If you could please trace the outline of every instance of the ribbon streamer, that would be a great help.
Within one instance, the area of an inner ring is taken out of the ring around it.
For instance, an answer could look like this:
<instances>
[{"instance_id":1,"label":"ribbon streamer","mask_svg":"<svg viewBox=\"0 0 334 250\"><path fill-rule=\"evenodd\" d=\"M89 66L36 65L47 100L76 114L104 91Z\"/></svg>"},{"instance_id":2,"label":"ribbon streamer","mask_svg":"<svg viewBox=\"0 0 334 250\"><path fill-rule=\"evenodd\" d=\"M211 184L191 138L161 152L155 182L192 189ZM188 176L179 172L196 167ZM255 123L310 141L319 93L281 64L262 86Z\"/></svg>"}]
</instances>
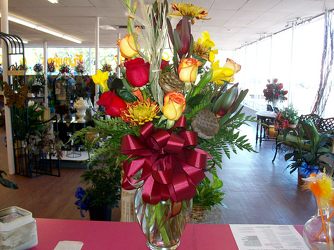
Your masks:
<instances>
[{"instance_id":1,"label":"ribbon streamer","mask_svg":"<svg viewBox=\"0 0 334 250\"><path fill-rule=\"evenodd\" d=\"M197 135L195 132L186 130L186 120L182 116L175 124L173 130L156 129L151 122L145 124L141 129L139 137L132 135L127 135L122 138L121 150L123 154L128 155L130 159L123 163L124 176L123 174L122 188L130 190L143 187L142 197L145 203L156 204L159 202L170 199L174 202L179 202L183 200L191 199L196 194L196 186L203 180L205 176L204 172L209 154L206 152L196 147L197 143Z\"/></svg>"}]
</instances>

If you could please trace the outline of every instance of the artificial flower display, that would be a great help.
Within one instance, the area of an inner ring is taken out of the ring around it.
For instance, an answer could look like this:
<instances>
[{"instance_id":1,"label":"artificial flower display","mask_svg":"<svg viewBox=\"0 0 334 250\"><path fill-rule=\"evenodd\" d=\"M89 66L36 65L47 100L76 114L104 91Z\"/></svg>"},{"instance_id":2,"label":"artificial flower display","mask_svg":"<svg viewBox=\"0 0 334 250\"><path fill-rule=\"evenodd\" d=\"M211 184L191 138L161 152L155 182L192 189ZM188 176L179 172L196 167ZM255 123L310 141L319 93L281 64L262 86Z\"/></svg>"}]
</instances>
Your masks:
<instances>
[{"instance_id":1,"label":"artificial flower display","mask_svg":"<svg viewBox=\"0 0 334 250\"><path fill-rule=\"evenodd\" d=\"M126 77L128 82L134 87L141 87L148 83L149 79L149 75L150 65L147 61L146 63L142 58L138 58L130 60L129 60L124 63L124 67L126 68Z\"/></svg>"},{"instance_id":2,"label":"artificial flower display","mask_svg":"<svg viewBox=\"0 0 334 250\"><path fill-rule=\"evenodd\" d=\"M108 86L109 72L105 71L105 72L100 71L102 70L97 70L96 74L92 76L94 83L100 85L101 88L103 93L109 90Z\"/></svg>"},{"instance_id":3,"label":"artificial flower display","mask_svg":"<svg viewBox=\"0 0 334 250\"><path fill-rule=\"evenodd\" d=\"M186 59L182 59L179 65L178 70L179 77L181 81L186 82L193 82L196 80L198 72L198 68L201 64L199 61L193 58L184 58Z\"/></svg>"},{"instance_id":4,"label":"artificial flower display","mask_svg":"<svg viewBox=\"0 0 334 250\"><path fill-rule=\"evenodd\" d=\"M129 34L128 34L123 38L118 41L118 45L120 49L121 55L125 58L131 58L135 57L138 53L138 52L135 41L133 35Z\"/></svg>"},{"instance_id":5,"label":"artificial flower display","mask_svg":"<svg viewBox=\"0 0 334 250\"><path fill-rule=\"evenodd\" d=\"M241 103L249 90L238 90L238 84L231 84L233 77L240 69L239 65L230 60L222 67L213 59L216 53L215 44L208 32L203 33L194 46L191 28L195 19L206 20L208 14L205 9L191 4L173 4L171 9L167 1L156 1L151 5L147 5L141 0L136 3L130 0L124 0L124 4L127 8L129 34L118 42L122 55L126 58L124 64L119 65L121 74L121 83L117 88L110 90L103 88L98 104L104 107L106 114L113 117L109 119L103 117L95 119L95 127L85 129L80 133L95 132L98 136L99 146L93 153L93 159L103 159L117 167L121 165L123 170L122 187L127 190L138 189L136 201L136 210L142 218L142 228L150 244L155 245L154 240L158 237L162 243L169 247L180 242L174 237L183 231L185 223L184 216L189 215L186 209L195 195L197 186L204 180L211 182L210 178L206 177L205 171L212 171L206 166L222 166L223 151L229 158L231 151L235 152L236 148L243 150L254 151L245 136L240 135L238 127L254 119L241 113ZM170 45L173 57L168 62L162 59L166 44ZM97 72L93 79L96 84L103 85L108 77L102 78L102 72ZM182 16L174 28L170 19L176 16ZM141 32L136 32L136 28L142 26Z\"/></svg>"}]
</instances>

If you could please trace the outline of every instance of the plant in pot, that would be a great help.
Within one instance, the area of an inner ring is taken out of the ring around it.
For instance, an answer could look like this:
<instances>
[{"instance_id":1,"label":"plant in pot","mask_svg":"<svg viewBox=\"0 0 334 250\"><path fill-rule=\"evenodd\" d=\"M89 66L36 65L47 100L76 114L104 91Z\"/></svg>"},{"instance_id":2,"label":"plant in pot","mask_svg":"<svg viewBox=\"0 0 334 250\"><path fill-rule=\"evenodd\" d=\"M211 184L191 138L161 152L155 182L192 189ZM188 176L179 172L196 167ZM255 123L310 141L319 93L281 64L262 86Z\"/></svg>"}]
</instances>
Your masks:
<instances>
[{"instance_id":1,"label":"plant in pot","mask_svg":"<svg viewBox=\"0 0 334 250\"><path fill-rule=\"evenodd\" d=\"M120 186L121 172L119 167L109 166L105 167L98 167L90 169L84 172L82 176L83 181L87 184L86 188L78 187L76 192L76 196L78 199L75 204L82 210L89 210L90 220L110 221L112 213L112 208L116 207L120 198Z\"/></svg>"},{"instance_id":2,"label":"plant in pot","mask_svg":"<svg viewBox=\"0 0 334 250\"><path fill-rule=\"evenodd\" d=\"M215 168L210 170L211 175L211 179L207 176L199 185L196 190L196 194L193 200L193 208L191 217L194 222L200 222L204 220L206 212L211 210L214 206L218 205L222 205L222 201L224 197L224 193L222 191L223 183L218 176Z\"/></svg>"},{"instance_id":3,"label":"plant in pot","mask_svg":"<svg viewBox=\"0 0 334 250\"><path fill-rule=\"evenodd\" d=\"M288 121L288 126L291 128L296 128L297 124L299 119L298 112L292 105L287 106L289 107L284 108L281 112L282 117L286 120Z\"/></svg>"},{"instance_id":4,"label":"plant in pot","mask_svg":"<svg viewBox=\"0 0 334 250\"><path fill-rule=\"evenodd\" d=\"M290 142L292 147L294 148L293 152L290 152L285 155L285 161L291 160L291 161L287 168L290 168L290 173L292 173L298 169L298 184L302 184L302 178L306 178L312 173L317 173L322 170L327 165L321 161L320 157L325 154L330 153L331 149L330 150L331 140L329 135L320 133L317 130L314 124L311 120L307 120L300 122L301 127L297 130L293 130L297 138L296 142Z\"/></svg>"}]
</instances>

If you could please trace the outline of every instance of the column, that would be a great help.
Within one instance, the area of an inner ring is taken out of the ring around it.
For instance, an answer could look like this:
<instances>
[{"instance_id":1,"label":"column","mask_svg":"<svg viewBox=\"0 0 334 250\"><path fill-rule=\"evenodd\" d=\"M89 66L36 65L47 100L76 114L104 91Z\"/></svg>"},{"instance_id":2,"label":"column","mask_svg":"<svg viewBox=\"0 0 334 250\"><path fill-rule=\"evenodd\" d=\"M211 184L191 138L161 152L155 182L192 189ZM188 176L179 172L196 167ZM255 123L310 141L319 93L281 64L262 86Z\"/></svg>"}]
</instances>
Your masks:
<instances>
[{"instance_id":1,"label":"column","mask_svg":"<svg viewBox=\"0 0 334 250\"><path fill-rule=\"evenodd\" d=\"M96 25L95 48L95 70L94 75L99 68L99 34L99 23L100 19L98 16L96 19ZM99 96L98 97L99 91L99 85L96 84L95 87L95 91L94 106L97 107L97 103Z\"/></svg>"},{"instance_id":2,"label":"column","mask_svg":"<svg viewBox=\"0 0 334 250\"><path fill-rule=\"evenodd\" d=\"M44 59L43 63L44 71L44 77L46 81L45 81L44 98L44 104L47 109L49 107L48 100L48 87L47 80L48 62L48 58L47 45L47 41L44 41L43 44L43 55Z\"/></svg>"},{"instance_id":3,"label":"column","mask_svg":"<svg viewBox=\"0 0 334 250\"><path fill-rule=\"evenodd\" d=\"M15 165L14 161L13 144L12 130L11 117L11 113L10 109L6 105L5 108L5 115L6 135L7 147L8 169L8 173L10 174L14 174L15 172ZM9 33L8 18L8 0L1 0L1 31L4 33ZM3 75L3 80L7 82L8 76L8 66L10 62L7 61L7 53L6 46L4 42L2 42L2 53Z\"/></svg>"}]
</instances>

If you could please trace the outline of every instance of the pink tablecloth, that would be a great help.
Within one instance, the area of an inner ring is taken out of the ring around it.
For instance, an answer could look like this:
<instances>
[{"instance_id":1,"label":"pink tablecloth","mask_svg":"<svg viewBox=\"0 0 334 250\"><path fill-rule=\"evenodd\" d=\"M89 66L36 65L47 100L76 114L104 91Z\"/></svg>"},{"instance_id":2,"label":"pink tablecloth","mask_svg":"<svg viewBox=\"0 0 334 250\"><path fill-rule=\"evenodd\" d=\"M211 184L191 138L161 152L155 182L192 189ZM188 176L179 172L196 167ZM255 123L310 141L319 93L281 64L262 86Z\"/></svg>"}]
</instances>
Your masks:
<instances>
[{"instance_id":1,"label":"pink tablecloth","mask_svg":"<svg viewBox=\"0 0 334 250\"><path fill-rule=\"evenodd\" d=\"M58 242L63 240L82 241L84 244L83 249L88 250L147 250L145 238L137 223L105 222L70 220L37 219L38 238L39 242L38 246L32 249L37 250L50 250L54 248ZM229 226L221 224L188 224L181 239L180 250L231 250L238 249Z\"/></svg>"}]
</instances>

